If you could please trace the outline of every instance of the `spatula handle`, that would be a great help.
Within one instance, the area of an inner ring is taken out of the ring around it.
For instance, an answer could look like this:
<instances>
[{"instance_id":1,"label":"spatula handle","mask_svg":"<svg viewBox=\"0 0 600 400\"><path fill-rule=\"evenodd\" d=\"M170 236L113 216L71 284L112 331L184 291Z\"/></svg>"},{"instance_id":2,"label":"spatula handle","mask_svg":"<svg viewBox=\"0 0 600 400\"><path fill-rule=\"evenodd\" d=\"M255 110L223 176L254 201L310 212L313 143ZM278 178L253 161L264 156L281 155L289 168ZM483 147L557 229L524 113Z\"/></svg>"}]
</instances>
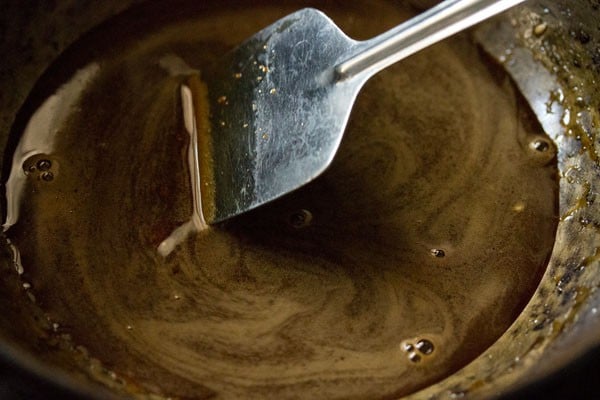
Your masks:
<instances>
[{"instance_id":1,"label":"spatula handle","mask_svg":"<svg viewBox=\"0 0 600 400\"><path fill-rule=\"evenodd\" d=\"M383 69L431 45L508 9L524 1L525 0L446 0L414 18L364 43L366 47L359 46L360 52L335 67L335 71L338 80L344 80L362 73L368 74L368 78Z\"/></svg>"}]
</instances>

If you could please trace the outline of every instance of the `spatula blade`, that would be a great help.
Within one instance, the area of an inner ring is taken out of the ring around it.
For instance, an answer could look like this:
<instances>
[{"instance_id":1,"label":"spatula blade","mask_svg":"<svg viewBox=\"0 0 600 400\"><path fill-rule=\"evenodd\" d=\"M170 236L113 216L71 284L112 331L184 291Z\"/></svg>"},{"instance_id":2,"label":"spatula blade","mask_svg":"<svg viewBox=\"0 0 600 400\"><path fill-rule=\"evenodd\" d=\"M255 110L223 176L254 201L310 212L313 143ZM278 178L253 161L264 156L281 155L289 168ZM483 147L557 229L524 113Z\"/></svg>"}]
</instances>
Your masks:
<instances>
[{"instance_id":1,"label":"spatula blade","mask_svg":"<svg viewBox=\"0 0 600 400\"><path fill-rule=\"evenodd\" d=\"M301 187L321 174L330 164L339 146L354 101L363 82L359 80L348 82L334 82L334 66L358 43L347 37L325 14L313 9L304 9L285 17L259 32L228 54L214 71L202 77L208 86L208 95L211 113L209 139L198 143L210 143L199 149L200 158L209 157L210 162L201 163L202 178L207 189L202 195L202 209L207 223L219 222L257 207Z\"/></svg>"}]
</instances>

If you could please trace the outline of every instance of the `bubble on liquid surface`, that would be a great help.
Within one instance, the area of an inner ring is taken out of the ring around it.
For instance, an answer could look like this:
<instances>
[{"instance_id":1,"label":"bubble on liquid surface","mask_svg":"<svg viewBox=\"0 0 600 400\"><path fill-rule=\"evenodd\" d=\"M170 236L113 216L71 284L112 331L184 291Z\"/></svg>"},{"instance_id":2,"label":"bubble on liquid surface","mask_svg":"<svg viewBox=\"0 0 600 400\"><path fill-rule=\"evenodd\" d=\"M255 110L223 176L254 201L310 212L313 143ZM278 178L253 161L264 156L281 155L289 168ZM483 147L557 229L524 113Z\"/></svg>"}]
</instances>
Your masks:
<instances>
[{"instance_id":1,"label":"bubble on liquid surface","mask_svg":"<svg viewBox=\"0 0 600 400\"><path fill-rule=\"evenodd\" d=\"M38 170L43 171L47 171L52 167L52 163L50 160L46 159L42 159L38 161L36 165Z\"/></svg>"},{"instance_id":2,"label":"bubble on liquid surface","mask_svg":"<svg viewBox=\"0 0 600 400\"><path fill-rule=\"evenodd\" d=\"M422 339L417 342L416 346L417 350L423 354L428 355L429 355L433 352L435 348L432 342L426 339Z\"/></svg>"},{"instance_id":3,"label":"bubble on liquid surface","mask_svg":"<svg viewBox=\"0 0 600 400\"><path fill-rule=\"evenodd\" d=\"M430 250L431 255L437 258L441 258L445 257L446 253L443 249L442 249L435 248Z\"/></svg>"},{"instance_id":4,"label":"bubble on liquid surface","mask_svg":"<svg viewBox=\"0 0 600 400\"><path fill-rule=\"evenodd\" d=\"M547 140L543 139L536 139L530 143L530 147L534 150L540 152L545 152L549 150L551 146L550 145Z\"/></svg>"},{"instance_id":5,"label":"bubble on liquid surface","mask_svg":"<svg viewBox=\"0 0 600 400\"><path fill-rule=\"evenodd\" d=\"M57 170L55 164L47 155L43 154L37 154L30 157L23 162L22 167L24 172L26 176L30 176L34 179L41 180L48 182L54 180Z\"/></svg>"},{"instance_id":6,"label":"bubble on liquid surface","mask_svg":"<svg viewBox=\"0 0 600 400\"><path fill-rule=\"evenodd\" d=\"M434 354L436 347L431 339L425 338L414 338L412 339L408 339L404 341L400 344L400 348L406 355L408 360L413 363L420 363L424 361L429 360Z\"/></svg>"},{"instance_id":7,"label":"bubble on liquid surface","mask_svg":"<svg viewBox=\"0 0 600 400\"><path fill-rule=\"evenodd\" d=\"M54 175L52 172L48 171L44 171L40 176L40 178L44 181L49 182L53 180L54 180Z\"/></svg>"},{"instance_id":8,"label":"bubble on liquid surface","mask_svg":"<svg viewBox=\"0 0 600 400\"><path fill-rule=\"evenodd\" d=\"M541 165L545 165L549 163L555 159L557 151L555 146L549 138L537 135L529 139L527 146L527 148L530 158Z\"/></svg>"}]
</instances>

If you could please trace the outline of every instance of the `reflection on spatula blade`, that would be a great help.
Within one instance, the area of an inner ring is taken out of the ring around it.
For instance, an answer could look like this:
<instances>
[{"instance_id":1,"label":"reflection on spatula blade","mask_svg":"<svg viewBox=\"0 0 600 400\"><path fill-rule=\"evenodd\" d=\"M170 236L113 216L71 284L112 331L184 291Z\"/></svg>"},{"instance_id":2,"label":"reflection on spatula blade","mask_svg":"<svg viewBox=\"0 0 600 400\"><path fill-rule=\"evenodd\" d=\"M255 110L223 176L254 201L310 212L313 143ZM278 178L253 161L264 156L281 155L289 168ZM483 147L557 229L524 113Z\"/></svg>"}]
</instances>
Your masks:
<instances>
[{"instance_id":1,"label":"reflection on spatula blade","mask_svg":"<svg viewBox=\"0 0 600 400\"><path fill-rule=\"evenodd\" d=\"M338 148L354 102L360 89L371 76L386 67L438 41L521 2L523 0L448 0L415 18L369 41L360 42L349 39L325 14L313 9L304 9L285 17L253 36L222 59L217 68L202 77L208 88L208 103L210 107L210 120L205 128L198 124L198 149L202 210L207 223L219 222L252 209L288 193L306 184L322 173L330 164Z\"/></svg>"}]
</instances>

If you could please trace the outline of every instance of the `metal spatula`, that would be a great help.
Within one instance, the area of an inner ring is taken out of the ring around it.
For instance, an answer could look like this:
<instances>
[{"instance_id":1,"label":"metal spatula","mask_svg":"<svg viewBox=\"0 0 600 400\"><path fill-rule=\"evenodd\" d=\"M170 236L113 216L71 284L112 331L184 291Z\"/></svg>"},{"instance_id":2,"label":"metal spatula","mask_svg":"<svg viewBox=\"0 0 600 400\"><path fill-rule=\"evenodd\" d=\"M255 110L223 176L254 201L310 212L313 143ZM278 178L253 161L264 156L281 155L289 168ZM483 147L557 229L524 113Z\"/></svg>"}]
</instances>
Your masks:
<instances>
[{"instance_id":1,"label":"metal spatula","mask_svg":"<svg viewBox=\"0 0 600 400\"><path fill-rule=\"evenodd\" d=\"M195 168L198 173L197 210L202 210L206 222L215 223L240 214L286 194L306 184L322 173L330 164L338 148L354 102L360 89L371 76L394 63L449 36L518 4L524 0L447 0L422 14L373 39L361 42L350 39L324 14L314 9L304 9L285 17L251 37L221 60L219 67L202 78L207 84L210 109L209 129L197 122L198 148ZM193 96L200 96L197 90L192 90Z\"/></svg>"}]
</instances>

